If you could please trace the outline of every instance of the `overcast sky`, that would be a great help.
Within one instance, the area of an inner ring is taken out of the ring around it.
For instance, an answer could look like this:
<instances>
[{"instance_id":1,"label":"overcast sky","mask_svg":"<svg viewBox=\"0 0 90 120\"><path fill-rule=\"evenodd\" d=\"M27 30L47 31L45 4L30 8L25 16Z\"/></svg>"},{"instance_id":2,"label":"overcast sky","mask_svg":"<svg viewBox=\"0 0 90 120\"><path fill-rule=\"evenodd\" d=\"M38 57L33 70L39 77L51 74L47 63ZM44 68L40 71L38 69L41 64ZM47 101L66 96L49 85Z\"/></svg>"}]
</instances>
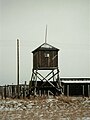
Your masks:
<instances>
[{"instance_id":1,"label":"overcast sky","mask_svg":"<svg viewBox=\"0 0 90 120\"><path fill-rule=\"evenodd\" d=\"M44 43L45 37L45 28L46 24L48 25L48 29L47 42L52 45L60 49L59 54L59 66L61 73L60 72L60 77L90 77L90 0L0 0L0 85L5 84L9 84L16 83L16 38L20 39L20 83L24 83L25 79L28 83L29 81L31 76L32 64L32 55L31 51L35 49L43 43Z\"/></svg>"}]
</instances>

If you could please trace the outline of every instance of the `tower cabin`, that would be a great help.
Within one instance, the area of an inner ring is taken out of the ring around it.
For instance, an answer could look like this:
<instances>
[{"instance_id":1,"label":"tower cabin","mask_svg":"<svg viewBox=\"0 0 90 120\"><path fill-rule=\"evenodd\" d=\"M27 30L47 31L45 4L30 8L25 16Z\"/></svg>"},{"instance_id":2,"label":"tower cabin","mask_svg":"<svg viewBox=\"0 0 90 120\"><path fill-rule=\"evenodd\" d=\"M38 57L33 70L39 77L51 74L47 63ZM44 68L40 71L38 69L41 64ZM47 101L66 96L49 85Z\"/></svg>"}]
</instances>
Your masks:
<instances>
[{"instance_id":1,"label":"tower cabin","mask_svg":"<svg viewBox=\"0 0 90 120\"><path fill-rule=\"evenodd\" d=\"M43 43L42 45L37 48L33 51L32 50L33 56L33 69L36 70L53 70L58 68L58 53L59 49L55 47L54 47L51 45L47 43Z\"/></svg>"}]
</instances>

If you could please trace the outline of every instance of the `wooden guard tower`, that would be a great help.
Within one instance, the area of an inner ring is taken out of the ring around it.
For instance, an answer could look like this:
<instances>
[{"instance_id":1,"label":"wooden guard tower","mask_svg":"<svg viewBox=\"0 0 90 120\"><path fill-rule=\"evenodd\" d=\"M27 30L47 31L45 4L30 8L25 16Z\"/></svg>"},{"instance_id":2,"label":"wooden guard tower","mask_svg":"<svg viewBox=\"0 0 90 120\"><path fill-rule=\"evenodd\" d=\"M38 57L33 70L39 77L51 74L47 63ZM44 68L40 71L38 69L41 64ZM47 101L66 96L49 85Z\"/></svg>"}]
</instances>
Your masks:
<instances>
[{"instance_id":1,"label":"wooden guard tower","mask_svg":"<svg viewBox=\"0 0 90 120\"><path fill-rule=\"evenodd\" d=\"M46 43L44 43L33 51L32 50L33 56L33 64L32 75L30 84L30 88L33 89L34 95L36 95L40 89L41 91L42 89L42 88L47 91L50 90L51 90L50 92L52 93L56 91L58 92L56 93L60 93L61 91L60 77L59 75L58 60L58 53L59 49L45 42ZM45 75L40 72L43 71L48 71L48 74L45 76L43 76ZM39 78L39 81L42 81L40 82L38 82L38 81ZM33 86L32 84L33 82ZM39 85L37 84L39 83ZM52 87L52 91L51 89Z\"/></svg>"}]
</instances>

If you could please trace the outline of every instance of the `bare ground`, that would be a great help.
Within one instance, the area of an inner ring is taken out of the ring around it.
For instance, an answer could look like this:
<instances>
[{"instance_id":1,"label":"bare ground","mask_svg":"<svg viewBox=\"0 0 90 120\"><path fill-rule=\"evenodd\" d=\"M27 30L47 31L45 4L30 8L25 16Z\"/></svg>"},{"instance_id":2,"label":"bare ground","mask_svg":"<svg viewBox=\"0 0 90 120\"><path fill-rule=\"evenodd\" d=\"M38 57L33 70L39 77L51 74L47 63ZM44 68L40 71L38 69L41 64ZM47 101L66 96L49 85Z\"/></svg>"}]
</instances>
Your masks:
<instances>
[{"instance_id":1,"label":"bare ground","mask_svg":"<svg viewBox=\"0 0 90 120\"><path fill-rule=\"evenodd\" d=\"M14 99L0 100L0 120L90 120L90 98L84 97L73 97L59 96L53 97L51 96L48 98L44 96L42 97L32 97L29 99Z\"/></svg>"}]
</instances>

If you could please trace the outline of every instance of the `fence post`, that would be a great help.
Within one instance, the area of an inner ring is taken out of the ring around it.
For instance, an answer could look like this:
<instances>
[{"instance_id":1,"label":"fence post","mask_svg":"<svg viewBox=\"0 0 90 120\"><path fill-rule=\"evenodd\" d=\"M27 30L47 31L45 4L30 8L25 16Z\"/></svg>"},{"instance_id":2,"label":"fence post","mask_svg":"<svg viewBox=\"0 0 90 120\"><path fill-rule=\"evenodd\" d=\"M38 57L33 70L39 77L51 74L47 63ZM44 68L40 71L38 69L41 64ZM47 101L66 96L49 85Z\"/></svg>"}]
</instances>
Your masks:
<instances>
[{"instance_id":1,"label":"fence post","mask_svg":"<svg viewBox=\"0 0 90 120\"><path fill-rule=\"evenodd\" d=\"M3 100L3 95L4 91L3 90L3 85L1 88L1 96Z\"/></svg>"},{"instance_id":2,"label":"fence post","mask_svg":"<svg viewBox=\"0 0 90 120\"><path fill-rule=\"evenodd\" d=\"M14 87L12 82L12 91L11 89L12 93L12 99L14 95Z\"/></svg>"},{"instance_id":3,"label":"fence post","mask_svg":"<svg viewBox=\"0 0 90 120\"><path fill-rule=\"evenodd\" d=\"M26 96L26 82L25 80L24 90L25 98Z\"/></svg>"},{"instance_id":4,"label":"fence post","mask_svg":"<svg viewBox=\"0 0 90 120\"><path fill-rule=\"evenodd\" d=\"M69 83L67 86L67 96L69 96Z\"/></svg>"},{"instance_id":5,"label":"fence post","mask_svg":"<svg viewBox=\"0 0 90 120\"><path fill-rule=\"evenodd\" d=\"M84 91L84 85L82 85L82 89L83 97L85 96Z\"/></svg>"},{"instance_id":6,"label":"fence post","mask_svg":"<svg viewBox=\"0 0 90 120\"><path fill-rule=\"evenodd\" d=\"M4 97L6 100L6 86L5 84L4 91Z\"/></svg>"},{"instance_id":7,"label":"fence post","mask_svg":"<svg viewBox=\"0 0 90 120\"><path fill-rule=\"evenodd\" d=\"M90 85L88 83L88 97L90 97Z\"/></svg>"},{"instance_id":8,"label":"fence post","mask_svg":"<svg viewBox=\"0 0 90 120\"><path fill-rule=\"evenodd\" d=\"M22 89L23 93L23 98L25 98L25 92L24 85Z\"/></svg>"}]
</instances>

